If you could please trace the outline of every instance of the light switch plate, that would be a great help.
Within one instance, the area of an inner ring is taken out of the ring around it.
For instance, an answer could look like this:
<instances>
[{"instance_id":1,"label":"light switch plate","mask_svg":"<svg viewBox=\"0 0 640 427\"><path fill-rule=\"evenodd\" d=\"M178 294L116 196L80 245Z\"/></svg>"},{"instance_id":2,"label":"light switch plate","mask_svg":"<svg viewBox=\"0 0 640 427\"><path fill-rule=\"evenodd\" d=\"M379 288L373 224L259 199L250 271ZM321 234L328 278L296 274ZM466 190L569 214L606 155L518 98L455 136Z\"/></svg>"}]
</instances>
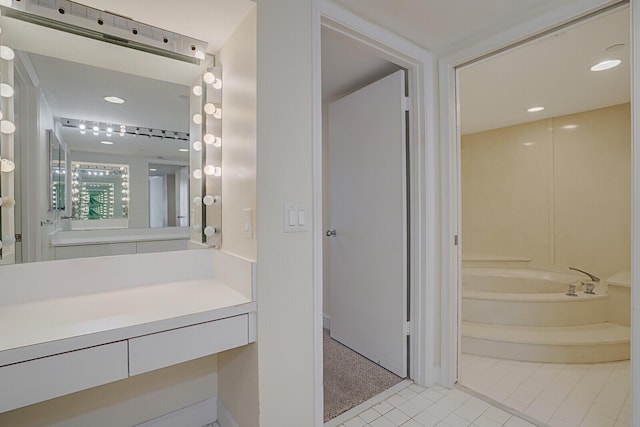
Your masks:
<instances>
[{"instance_id":1,"label":"light switch plate","mask_svg":"<svg viewBox=\"0 0 640 427\"><path fill-rule=\"evenodd\" d=\"M251 208L243 209L243 234L245 238L249 239L253 239L253 211Z\"/></svg>"},{"instance_id":2,"label":"light switch plate","mask_svg":"<svg viewBox=\"0 0 640 427\"><path fill-rule=\"evenodd\" d=\"M284 233L303 232L308 230L308 219L307 210L304 204L298 204L288 203L284 205ZM302 225L300 222L301 218L303 221Z\"/></svg>"}]
</instances>

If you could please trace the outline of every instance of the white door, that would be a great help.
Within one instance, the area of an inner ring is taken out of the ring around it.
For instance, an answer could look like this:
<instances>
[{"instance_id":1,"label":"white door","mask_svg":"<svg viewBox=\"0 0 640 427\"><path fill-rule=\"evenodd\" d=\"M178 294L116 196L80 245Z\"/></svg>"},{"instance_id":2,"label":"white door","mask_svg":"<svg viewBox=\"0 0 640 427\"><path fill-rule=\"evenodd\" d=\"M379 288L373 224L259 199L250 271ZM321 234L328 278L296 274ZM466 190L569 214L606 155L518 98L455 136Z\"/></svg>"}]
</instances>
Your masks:
<instances>
[{"instance_id":1,"label":"white door","mask_svg":"<svg viewBox=\"0 0 640 427\"><path fill-rule=\"evenodd\" d=\"M407 338L405 331L407 316L407 226L406 169L406 123L404 103L405 84L404 71L401 70L330 104L328 108L329 125L328 152L329 189L327 199L329 206L327 237L329 241L327 255L329 273L331 337L401 377L407 377Z\"/></svg>"}]
</instances>

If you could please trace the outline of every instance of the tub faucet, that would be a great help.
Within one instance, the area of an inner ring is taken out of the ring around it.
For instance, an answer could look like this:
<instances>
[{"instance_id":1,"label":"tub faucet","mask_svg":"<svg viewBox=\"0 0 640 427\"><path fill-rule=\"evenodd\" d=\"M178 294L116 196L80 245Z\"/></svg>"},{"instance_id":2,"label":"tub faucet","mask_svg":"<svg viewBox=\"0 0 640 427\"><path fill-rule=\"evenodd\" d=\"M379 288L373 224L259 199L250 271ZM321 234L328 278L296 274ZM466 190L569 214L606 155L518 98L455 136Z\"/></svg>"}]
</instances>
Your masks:
<instances>
[{"instance_id":1,"label":"tub faucet","mask_svg":"<svg viewBox=\"0 0 640 427\"><path fill-rule=\"evenodd\" d=\"M591 281L596 282L600 282L600 280L598 277L579 269L573 267L569 267L570 270L572 270L580 272L590 277Z\"/></svg>"}]
</instances>

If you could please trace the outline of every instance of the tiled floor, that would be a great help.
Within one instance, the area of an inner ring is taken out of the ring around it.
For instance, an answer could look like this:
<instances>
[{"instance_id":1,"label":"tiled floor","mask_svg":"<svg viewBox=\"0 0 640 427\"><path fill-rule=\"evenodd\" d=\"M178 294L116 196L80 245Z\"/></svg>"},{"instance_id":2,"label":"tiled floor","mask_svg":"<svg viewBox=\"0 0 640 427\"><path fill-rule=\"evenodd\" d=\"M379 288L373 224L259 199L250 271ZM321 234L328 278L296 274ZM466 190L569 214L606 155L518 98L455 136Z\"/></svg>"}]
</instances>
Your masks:
<instances>
[{"instance_id":1,"label":"tiled floor","mask_svg":"<svg viewBox=\"0 0 640 427\"><path fill-rule=\"evenodd\" d=\"M558 364L523 362L497 359L467 354L462 354L460 380L461 384L494 400L523 413L532 418L555 427L630 427L630 361L594 364Z\"/></svg>"},{"instance_id":2,"label":"tiled floor","mask_svg":"<svg viewBox=\"0 0 640 427\"><path fill-rule=\"evenodd\" d=\"M420 386L411 384L385 400L366 409L357 415L340 425L340 427L429 427L433 426L442 427L491 427L496 426L519 427L529 427L533 425L462 391L456 389L450 390L437 386L426 389Z\"/></svg>"}]
</instances>

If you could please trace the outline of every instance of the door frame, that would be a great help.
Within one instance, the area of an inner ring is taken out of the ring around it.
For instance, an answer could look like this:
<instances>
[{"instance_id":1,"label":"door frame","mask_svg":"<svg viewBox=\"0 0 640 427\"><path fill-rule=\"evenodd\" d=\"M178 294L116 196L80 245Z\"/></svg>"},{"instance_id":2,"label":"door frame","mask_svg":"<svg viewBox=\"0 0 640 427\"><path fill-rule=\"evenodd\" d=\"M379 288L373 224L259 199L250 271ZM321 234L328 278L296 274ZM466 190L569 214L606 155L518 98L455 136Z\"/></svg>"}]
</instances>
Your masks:
<instances>
[{"instance_id":1,"label":"door frame","mask_svg":"<svg viewBox=\"0 0 640 427\"><path fill-rule=\"evenodd\" d=\"M633 2L614 0L585 0L560 7L500 34L496 35L439 60L440 114L440 138L443 154L441 163L443 184L442 227L455 235L461 230L460 148L459 115L456 83L456 70L459 66L493 54L535 36L567 23L615 5L630 3L631 13L632 73L632 91L631 95L632 113L632 217L632 245L631 258L632 284L640 277L640 203L640 119L635 106L640 104L639 82L640 76L640 7ZM442 335L440 359L442 363L442 385L452 387L457 381L460 356L460 309L461 245L443 255L449 258L449 263L443 260L442 283L447 285L442 286ZM640 366L640 293L632 291L631 365L632 369L632 426L640 422L640 377L637 373Z\"/></svg>"},{"instance_id":2,"label":"door frame","mask_svg":"<svg viewBox=\"0 0 640 427\"><path fill-rule=\"evenodd\" d=\"M409 256L411 316L412 326L409 352L410 375L418 384L431 385L435 383L434 355L436 314L439 303L436 298L437 271L426 267L436 265L439 243L436 237L428 240L427 236L439 236L437 220L437 142L435 130L435 63L430 53L387 30L368 22L329 0L319 0L313 3L312 26L313 86L313 166L313 301L314 335L314 418L317 426L323 425L323 352L322 337L323 315L322 310L323 288L323 239L322 202L323 198L322 143L321 32L322 27L328 28L372 49L381 57L407 69L411 99L410 141L409 182L410 212L411 218L409 226L413 237Z\"/></svg>"}]
</instances>

